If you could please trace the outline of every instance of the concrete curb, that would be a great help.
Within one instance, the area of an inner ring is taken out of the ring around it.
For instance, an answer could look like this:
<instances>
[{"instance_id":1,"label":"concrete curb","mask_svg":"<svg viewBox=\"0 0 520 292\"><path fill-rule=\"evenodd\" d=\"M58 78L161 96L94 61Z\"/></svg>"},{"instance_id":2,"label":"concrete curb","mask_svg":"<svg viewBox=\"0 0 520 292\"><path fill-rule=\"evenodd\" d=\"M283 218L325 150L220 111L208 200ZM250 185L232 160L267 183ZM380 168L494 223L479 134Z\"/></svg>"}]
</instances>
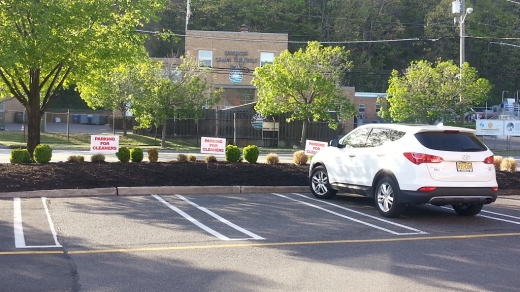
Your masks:
<instances>
[{"instance_id":1,"label":"concrete curb","mask_svg":"<svg viewBox=\"0 0 520 292\"><path fill-rule=\"evenodd\" d=\"M78 197L101 196L130 196L134 195L167 194L232 194L277 193L310 193L309 186L159 186L157 187L122 187L87 189L71 189L49 190L14 192L0 192L0 198L12 198L16 197L27 198L52 197ZM520 190L500 190L496 193L498 197L520 197Z\"/></svg>"},{"instance_id":2,"label":"concrete curb","mask_svg":"<svg viewBox=\"0 0 520 292\"><path fill-rule=\"evenodd\" d=\"M84 189L72 189L50 190L31 191L19 192L10 192L0 193L0 198L7 198L20 197L24 198L49 197L79 197L102 196L124 196L139 195L162 194L234 194L273 193L291 193L296 192L305 193L310 191L308 186L163 186L159 187L131 187Z\"/></svg>"},{"instance_id":3,"label":"concrete curb","mask_svg":"<svg viewBox=\"0 0 520 292\"><path fill-rule=\"evenodd\" d=\"M94 196L116 196L116 188L97 188L95 189L71 189L49 190L30 191L18 192L12 192L0 193L0 198L4 198L21 197L25 198L44 197L71 197Z\"/></svg>"},{"instance_id":4,"label":"concrete curb","mask_svg":"<svg viewBox=\"0 0 520 292\"><path fill-rule=\"evenodd\" d=\"M231 193L233 194L240 193L240 186L210 186L206 187L198 186L166 186L162 187L118 187L118 195L131 195L168 194L201 194L224 193Z\"/></svg>"}]
</instances>

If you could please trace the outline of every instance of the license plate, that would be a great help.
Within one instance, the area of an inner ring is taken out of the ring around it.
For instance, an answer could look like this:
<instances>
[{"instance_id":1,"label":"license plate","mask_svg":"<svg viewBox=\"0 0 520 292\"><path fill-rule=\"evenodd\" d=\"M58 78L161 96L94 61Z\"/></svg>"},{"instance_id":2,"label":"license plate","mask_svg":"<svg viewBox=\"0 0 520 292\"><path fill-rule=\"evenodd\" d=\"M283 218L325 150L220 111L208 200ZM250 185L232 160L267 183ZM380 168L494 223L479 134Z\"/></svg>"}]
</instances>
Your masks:
<instances>
[{"instance_id":1,"label":"license plate","mask_svg":"<svg viewBox=\"0 0 520 292\"><path fill-rule=\"evenodd\" d=\"M470 162L456 162L457 170L459 172L472 172L472 163Z\"/></svg>"}]
</instances>

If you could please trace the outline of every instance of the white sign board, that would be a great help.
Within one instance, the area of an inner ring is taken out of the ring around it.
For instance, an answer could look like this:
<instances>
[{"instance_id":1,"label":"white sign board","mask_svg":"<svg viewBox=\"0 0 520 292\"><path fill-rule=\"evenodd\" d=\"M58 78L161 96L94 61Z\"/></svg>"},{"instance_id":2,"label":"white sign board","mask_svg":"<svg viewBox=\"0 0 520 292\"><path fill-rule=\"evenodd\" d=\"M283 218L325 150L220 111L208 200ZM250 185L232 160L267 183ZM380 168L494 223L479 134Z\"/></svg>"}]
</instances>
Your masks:
<instances>
[{"instance_id":1,"label":"white sign board","mask_svg":"<svg viewBox=\"0 0 520 292\"><path fill-rule=\"evenodd\" d=\"M476 127L477 135L505 135L504 132L504 121L502 120L492 120L480 119L476 121Z\"/></svg>"},{"instance_id":2,"label":"white sign board","mask_svg":"<svg viewBox=\"0 0 520 292\"><path fill-rule=\"evenodd\" d=\"M310 140L306 140L305 153L307 155L314 155L322 149L328 146L328 144L329 143L325 142Z\"/></svg>"},{"instance_id":3,"label":"white sign board","mask_svg":"<svg viewBox=\"0 0 520 292\"><path fill-rule=\"evenodd\" d=\"M226 139L224 138L219 138L201 137L201 153L212 154L223 154L225 153L226 143Z\"/></svg>"},{"instance_id":4,"label":"white sign board","mask_svg":"<svg viewBox=\"0 0 520 292\"><path fill-rule=\"evenodd\" d=\"M520 136L520 121L512 120L507 120L502 122L504 122L504 135L509 136Z\"/></svg>"},{"instance_id":5,"label":"white sign board","mask_svg":"<svg viewBox=\"0 0 520 292\"><path fill-rule=\"evenodd\" d=\"M279 131L279 122L263 122L262 125L262 130L265 131Z\"/></svg>"},{"instance_id":6,"label":"white sign board","mask_svg":"<svg viewBox=\"0 0 520 292\"><path fill-rule=\"evenodd\" d=\"M90 151L96 153L101 153L112 154L117 152L119 147L119 136L115 135L116 136L100 135L91 135L91 144Z\"/></svg>"}]
</instances>

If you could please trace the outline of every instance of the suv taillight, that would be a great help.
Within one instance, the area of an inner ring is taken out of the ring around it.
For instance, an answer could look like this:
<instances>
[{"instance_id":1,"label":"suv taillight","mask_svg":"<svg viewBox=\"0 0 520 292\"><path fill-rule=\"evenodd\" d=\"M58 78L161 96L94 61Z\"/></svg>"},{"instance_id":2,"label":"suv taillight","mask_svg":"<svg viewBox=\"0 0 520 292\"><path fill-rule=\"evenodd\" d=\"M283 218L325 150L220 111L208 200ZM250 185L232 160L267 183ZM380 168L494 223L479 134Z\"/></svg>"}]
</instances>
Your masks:
<instances>
[{"instance_id":1,"label":"suv taillight","mask_svg":"<svg viewBox=\"0 0 520 292\"><path fill-rule=\"evenodd\" d=\"M438 156L421 153L404 152L403 154L408 160L417 165L424 163L440 163L444 161L443 158Z\"/></svg>"},{"instance_id":2,"label":"suv taillight","mask_svg":"<svg viewBox=\"0 0 520 292\"><path fill-rule=\"evenodd\" d=\"M486 164L494 164L494 156L490 156L486 158L485 158L483 162Z\"/></svg>"}]
</instances>

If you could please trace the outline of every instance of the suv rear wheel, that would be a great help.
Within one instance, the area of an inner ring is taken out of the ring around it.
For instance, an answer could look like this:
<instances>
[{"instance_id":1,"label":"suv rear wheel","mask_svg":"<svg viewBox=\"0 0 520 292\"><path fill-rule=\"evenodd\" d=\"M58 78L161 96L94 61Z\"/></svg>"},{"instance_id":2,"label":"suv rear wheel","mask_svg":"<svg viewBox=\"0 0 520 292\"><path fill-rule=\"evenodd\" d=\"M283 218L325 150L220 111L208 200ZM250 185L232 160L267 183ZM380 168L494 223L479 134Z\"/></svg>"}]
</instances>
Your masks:
<instances>
[{"instance_id":1,"label":"suv rear wheel","mask_svg":"<svg viewBox=\"0 0 520 292\"><path fill-rule=\"evenodd\" d=\"M399 190L396 183L392 178L388 177L384 177L378 181L377 186L375 190L375 201L376 207L380 214L386 217L392 218L399 217L404 209L404 205L399 204L399 200L398 196Z\"/></svg>"},{"instance_id":2,"label":"suv rear wheel","mask_svg":"<svg viewBox=\"0 0 520 292\"><path fill-rule=\"evenodd\" d=\"M309 180L310 187L311 191L315 197L322 199L327 199L331 198L335 196L337 192L337 190L332 189L330 185L328 176L327 171L324 166L316 166L311 172Z\"/></svg>"},{"instance_id":3,"label":"suv rear wheel","mask_svg":"<svg viewBox=\"0 0 520 292\"><path fill-rule=\"evenodd\" d=\"M472 216L476 215L480 212L483 207L483 204L460 204L456 205L452 205L453 208L457 214L464 216Z\"/></svg>"}]
</instances>

